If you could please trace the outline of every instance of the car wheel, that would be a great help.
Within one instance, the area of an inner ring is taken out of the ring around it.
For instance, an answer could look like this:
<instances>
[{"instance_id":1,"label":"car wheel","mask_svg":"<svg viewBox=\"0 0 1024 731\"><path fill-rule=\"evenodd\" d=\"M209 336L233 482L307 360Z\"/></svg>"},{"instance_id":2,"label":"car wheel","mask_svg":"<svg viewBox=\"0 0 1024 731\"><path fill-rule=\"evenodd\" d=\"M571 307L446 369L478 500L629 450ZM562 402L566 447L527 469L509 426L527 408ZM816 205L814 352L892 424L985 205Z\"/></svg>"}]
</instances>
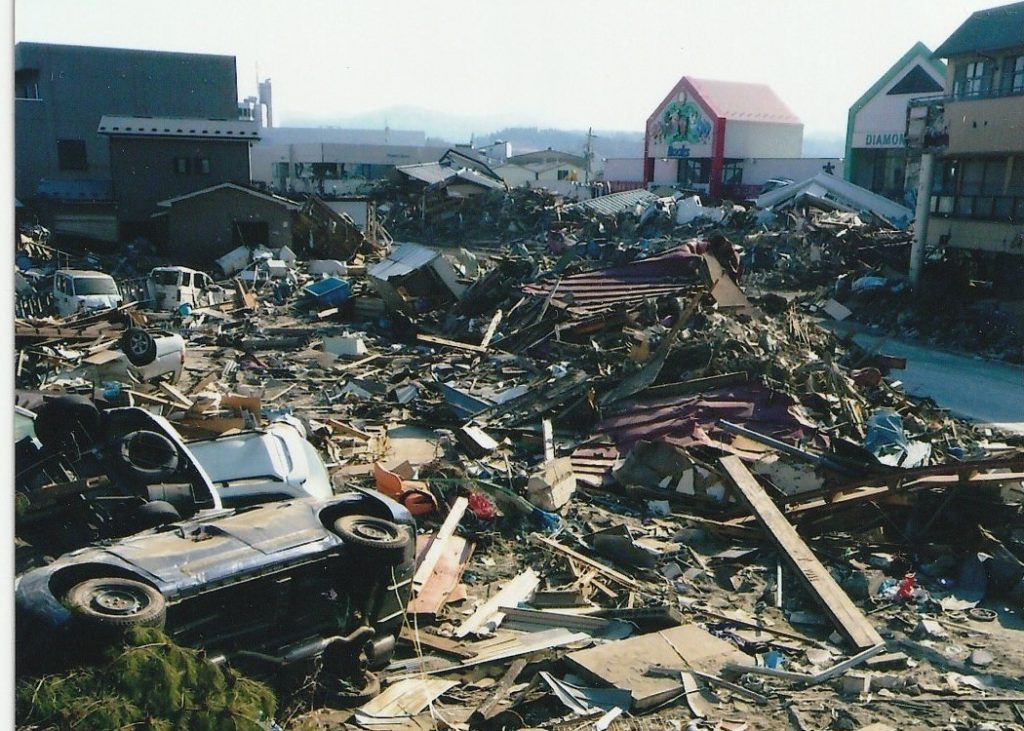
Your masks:
<instances>
[{"instance_id":1,"label":"car wheel","mask_svg":"<svg viewBox=\"0 0 1024 731\"><path fill-rule=\"evenodd\" d=\"M401 554L409 543L409 534L395 523L385 520L363 515L347 515L336 520L333 525L334 531L347 543L365 548L397 553Z\"/></svg>"},{"instance_id":2,"label":"car wheel","mask_svg":"<svg viewBox=\"0 0 1024 731\"><path fill-rule=\"evenodd\" d=\"M90 445L100 434L101 422L101 415L95 404L84 396L61 396L44 402L38 409L34 423L34 432L40 443L46 447L60 451L73 439L80 447Z\"/></svg>"},{"instance_id":3,"label":"car wheel","mask_svg":"<svg viewBox=\"0 0 1024 731\"><path fill-rule=\"evenodd\" d=\"M340 678L334 679L329 693L330 699L330 705L340 708L350 708L359 706L374 698L380 693L381 687L380 680L375 674L368 671L363 671L362 678L354 682L346 682Z\"/></svg>"},{"instance_id":4,"label":"car wheel","mask_svg":"<svg viewBox=\"0 0 1024 731\"><path fill-rule=\"evenodd\" d=\"M141 531L176 522L181 520L181 516L176 507L169 502L162 500L156 500L145 503L136 509L135 514L137 529Z\"/></svg>"},{"instance_id":5,"label":"car wheel","mask_svg":"<svg viewBox=\"0 0 1024 731\"><path fill-rule=\"evenodd\" d=\"M177 448L169 438L157 432L146 430L137 430L122 437L120 447L120 456L123 467L139 480L148 483L164 480L170 477L177 471L179 460Z\"/></svg>"},{"instance_id":6,"label":"car wheel","mask_svg":"<svg viewBox=\"0 0 1024 731\"><path fill-rule=\"evenodd\" d=\"M162 594L155 588L139 581L123 578L107 577L86 580L75 585L65 594L65 602L78 617L97 627L123 629L135 626L146 626L163 627L166 617L166 602Z\"/></svg>"},{"instance_id":7,"label":"car wheel","mask_svg":"<svg viewBox=\"0 0 1024 731\"><path fill-rule=\"evenodd\" d=\"M120 341L121 348L130 362L136 366L145 366L155 360L157 353L157 347L156 342L152 335L141 328L129 328L122 335Z\"/></svg>"}]
</instances>

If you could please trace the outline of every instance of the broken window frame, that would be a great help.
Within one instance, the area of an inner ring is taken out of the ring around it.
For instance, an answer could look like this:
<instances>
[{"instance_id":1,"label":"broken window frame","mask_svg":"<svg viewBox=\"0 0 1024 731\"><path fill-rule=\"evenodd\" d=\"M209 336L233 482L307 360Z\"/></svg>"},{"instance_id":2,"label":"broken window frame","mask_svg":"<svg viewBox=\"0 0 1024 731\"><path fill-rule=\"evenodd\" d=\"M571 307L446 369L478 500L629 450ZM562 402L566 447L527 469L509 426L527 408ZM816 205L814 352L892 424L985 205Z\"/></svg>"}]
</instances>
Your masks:
<instances>
[{"instance_id":1,"label":"broken window frame","mask_svg":"<svg viewBox=\"0 0 1024 731\"><path fill-rule=\"evenodd\" d=\"M39 69L23 69L15 72L15 100L41 100L38 83L39 73Z\"/></svg>"},{"instance_id":2,"label":"broken window frame","mask_svg":"<svg viewBox=\"0 0 1024 731\"><path fill-rule=\"evenodd\" d=\"M742 185L743 169L742 160L726 160L723 165L722 172L722 185L735 186Z\"/></svg>"},{"instance_id":3,"label":"broken window frame","mask_svg":"<svg viewBox=\"0 0 1024 731\"><path fill-rule=\"evenodd\" d=\"M683 185L688 186L707 184L710 182L710 159L706 158L682 158L678 160L677 177L677 182Z\"/></svg>"}]
</instances>

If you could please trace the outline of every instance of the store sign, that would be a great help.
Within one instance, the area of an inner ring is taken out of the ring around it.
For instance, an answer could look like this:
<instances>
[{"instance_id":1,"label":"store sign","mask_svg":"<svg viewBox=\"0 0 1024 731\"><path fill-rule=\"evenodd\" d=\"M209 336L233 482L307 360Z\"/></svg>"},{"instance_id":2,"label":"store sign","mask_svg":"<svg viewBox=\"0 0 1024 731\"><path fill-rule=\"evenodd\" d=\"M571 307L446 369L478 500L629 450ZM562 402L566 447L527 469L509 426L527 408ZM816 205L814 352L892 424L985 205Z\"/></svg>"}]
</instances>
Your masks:
<instances>
[{"instance_id":1,"label":"store sign","mask_svg":"<svg viewBox=\"0 0 1024 731\"><path fill-rule=\"evenodd\" d=\"M672 158L686 158L690 157L690 148L683 144L679 143L670 143L667 148L667 157Z\"/></svg>"},{"instance_id":2,"label":"store sign","mask_svg":"<svg viewBox=\"0 0 1024 731\"><path fill-rule=\"evenodd\" d=\"M853 146L863 148L901 148L905 146L905 136L903 132L869 132L867 133L855 133L853 137Z\"/></svg>"}]
</instances>

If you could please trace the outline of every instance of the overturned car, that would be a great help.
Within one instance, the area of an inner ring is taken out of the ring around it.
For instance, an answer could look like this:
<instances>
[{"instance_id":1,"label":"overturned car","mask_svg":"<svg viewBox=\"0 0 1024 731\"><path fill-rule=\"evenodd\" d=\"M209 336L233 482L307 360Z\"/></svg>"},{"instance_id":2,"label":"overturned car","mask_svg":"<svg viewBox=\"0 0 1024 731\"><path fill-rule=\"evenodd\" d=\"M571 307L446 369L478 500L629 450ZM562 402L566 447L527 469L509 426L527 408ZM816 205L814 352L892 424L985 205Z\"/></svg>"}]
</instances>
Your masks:
<instances>
[{"instance_id":1,"label":"overturned car","mask_svg":"<svg viewBox=\"0 0 1024 731\"><path fill-rule=\"evenodd\" d=\"M409 595L414 567L414 521L404 506L376 493L358 491L322 500L306 498L207 514L160 526L133 536L66 554L52 563L19 575L15 581L17 673L37 673L69 659L87 658L110 643L131 625L160 626L180 644L197 646L235 660L285 666L319 655L333 662L337 671L385 666L391 656Z\"/></svg>"}]
</instances>

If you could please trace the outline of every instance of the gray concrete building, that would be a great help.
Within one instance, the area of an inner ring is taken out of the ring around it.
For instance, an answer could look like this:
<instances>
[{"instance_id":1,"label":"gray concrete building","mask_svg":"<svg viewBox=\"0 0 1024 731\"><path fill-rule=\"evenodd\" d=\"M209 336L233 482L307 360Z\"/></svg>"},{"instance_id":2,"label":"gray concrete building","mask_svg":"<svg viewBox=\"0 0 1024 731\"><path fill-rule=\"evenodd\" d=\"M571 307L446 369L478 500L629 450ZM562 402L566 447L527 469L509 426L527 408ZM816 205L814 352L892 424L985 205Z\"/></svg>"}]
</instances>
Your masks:
<instances>
[{"instance_id":1,"label":"gray concrete building","mask_svg":"<svg viewBox=\"0 0 1024 731\"><path fill-rule=\"evenodd\" d=\"M98 129L103 115L174 117L232 120L238 119L237 84L234 56L165 52L24 42L15 45L15 194L18 199L40 211L45 220L57 214L73 230L78 224L101 221L90 230L109 230L115 204L108 139ZM84 217L76 221L76 211Z\"/></svg>"}]
</instances>

